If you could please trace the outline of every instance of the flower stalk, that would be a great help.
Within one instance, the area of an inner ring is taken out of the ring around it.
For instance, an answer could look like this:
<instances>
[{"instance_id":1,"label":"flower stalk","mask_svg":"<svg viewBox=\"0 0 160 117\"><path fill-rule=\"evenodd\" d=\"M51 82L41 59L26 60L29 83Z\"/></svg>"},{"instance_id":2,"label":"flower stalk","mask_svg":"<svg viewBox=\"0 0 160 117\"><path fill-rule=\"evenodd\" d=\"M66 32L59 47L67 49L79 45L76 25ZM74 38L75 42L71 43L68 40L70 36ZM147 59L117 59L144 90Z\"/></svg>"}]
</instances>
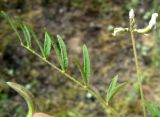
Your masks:
<instances>
[{"instance_id":1,"label":"flower stalk","mask_svg":"<svg viewBox=\"0 0 160 117\"><path fill-rule=\"evenodd\" d=\"M144 96L142 86L141 71L139 66L138 55L137 57L136 43L134 35L134 25L135 23L134 14L132 18L130 15L131 11L133 15L134 13L134 12L132 9L129 14L129 20L130 24L129 22L130 26L129 29L132 42L132 45L134 56L136 68L136 73L138 81L140 93L141 98L141 102L143 110L143 113L144 117L148 116L146 114L146 112L144 100Z\"/></svg>"},{"instance_id":2,"label":"flower stalk","mask_svg":"<svg viewBox=\"0 0 160 117\"><path fill-rule=\"evenodd\" d=\"M143 34L147 33L153 29L153 28L156 24L156 20L158 16L158 13L153 13L150 20L148 25L145 27L141 29L136 29L134 28L135 24L135 16L134 11L132 8L129 13L129 28L125 28L119 27L114 29L113 36L115 36L120 33L125 32L129 32L131 37L133 52L135 61L136 71L137 78L138 82L138 87L140 91L141 101L142 106L143 110L144 117L146 117L147 116L145 106L144 100L144 96L142 86L141 72L138 59L136 47L136 43L134 35L136 33Z\"/></svg>"}]
</instances>

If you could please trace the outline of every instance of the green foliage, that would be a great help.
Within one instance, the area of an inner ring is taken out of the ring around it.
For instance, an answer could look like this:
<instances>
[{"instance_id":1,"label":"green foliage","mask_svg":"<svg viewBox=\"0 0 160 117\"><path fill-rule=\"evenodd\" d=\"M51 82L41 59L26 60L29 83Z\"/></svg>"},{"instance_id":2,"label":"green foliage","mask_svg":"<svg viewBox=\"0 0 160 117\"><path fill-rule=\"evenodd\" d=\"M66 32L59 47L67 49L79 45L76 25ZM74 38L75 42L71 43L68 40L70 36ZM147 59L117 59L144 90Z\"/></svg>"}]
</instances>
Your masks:
<instances>
[{"instance_id":1,"label":"green foliage","mask_svg":"<svg viewBox=\"0 0 160 117\"><path fill-rule=\"evenodd\" d=\"M26 42L28 48L32 47L31 46L31 39L30 32L28 26L23 23L21 26L22 31L23 31Z\"/></svg>"},{"instance_id":2,"label":"green foliage","mask_svg":"<svg viewBox=\"0 0 160 117\"><path fill-rule=\"evenodd\" d=\"M82 76L85 83L85 85L77 80L73 77L62 71L67 71L67 69L69 65L66 45L65 44L61 36L59 35L57 36L59 45L57 46L56 42L53 37L48 33L50 32L45 32L45 39L43 44L33 30L29 28L24 22L21 26L21 32L22 30L25 38L26 44L27 45L23 45L23 41L19 31L18 30L16 22L6 14L2 11L1 14L10 24L13 29L16 33L18 37L21 44L31 52L36 55L40 58L45 62L50 65L57 70L74 82L76 84L84 88L89 92L101 102L103 106L105 105L108 110L109 106L105 103L109 104L109 103L113 98L116 93L125 85L124 83L120 84L117 83L118 77L119 76L115 76L112 80L107 91L106 100L105 100L98 94L88 86L89 87L84 86L89 84L91 74L90 61L87 47L84 44L83 49L83 53L84 65L81 65L79 61L77 59L76 64L80 71ZM137 91L140 87L140 91L142 102L143 105L143 94L141 78L141 72L139 68L139 66L137 54L135 41L134 37L134 33L138 30L134 30L134 19L132 23L131 21L135 18L130 18L130 28L122 28L126 30L122 30L128 32L130 31L132 40L133 48L135 59L137 74L138 81L134 84L139 88L135 88ZM7 82L7 84L21 95L26 101L28 105L29 111L27 117L31 117L34 112L34 104L32 94L22 86L18 84L10 82ZM86 9L90 9L92 11L96 11L97 7L89 7L90 3L91 3L95 4L92 6L98 6L98 8L102 13L104 9L104 15L107 11L108 9L109 8L105 6L108 4L106 0L93 0L85 2L89 4L85 5L81 5L89 8ZM153 117L160 117L160 113L159 108L155 103L149 104L146 100L145 105L148 109ZM61 69L60 69L46 59L47 58L49 57L51 50L51 46L53 46L56 55L59 63L61 67ZM31 41L32 36L36 43L40 49L42 56L33 50L31 47L32 46ZM127 8L132 8L133 6L137 6L140 2L137 0L130 0L128 4ZM68 115L72 117L76 117L80 114L78 113L69 112ZM143 108L144 112L144 117L145 117L145 108ZM78 3L83 3L83 0L79 0L81 1ZM77 0L73 1L77 2ZM155 1L154 4L156 5ZM71 2L71 0L68 1ZM159 39L156 40L159 41ZM133 27L132 25L133 22Z\"/></svg>"},{"instance_id":3,"label":"green foliage","mask_svg":"<svg viewBox=\"0 0 160 117\"><path fill-rule=\"evenodd\" d=\"M160 108L159 110L160 106L160 102L159 105L157 105L152 101L151 100L151 104L145 100L145 105L148 110L151 114L152 117L160 117Z\"/></svg>"},{"instance_id":4,"label":"green foliage","mask_svg":"<svg viewBox=\"0 0 160 117\"><path fill-rule=\"evenodd\" d=\"M44 47L44 53L46 58L50 55L51 47L51 39L47 32L45 32L45 36Z\"/></svg>"},{"instance_id":5,"label":"green foliage","mask_svg":"<svg viewBox=\"0 0 160 117\"><path fill-rule=\"evenodd\" d=\"M16 83L11 82L7 82L8 86L10 87L20 94L25 100L28 106L28 112L26 117L32 117L35 111L35 105L33 100L34 100L33 96L30 92L30 91L27 90L27 89L20 85Z\"/></svg>"},{"instance_id":6,"label":"green foliage","mask_svg":"<svg viewBox=\"0 0 160 117\"><path fill-rule=\"evenodd\" d=\"M44 58L45 58L45 56L44 51L42 47L42 43L41 43L39 38L36 34L32 29L30 29L31 33L33 37L33 38L37 44Z\"/></svg>"},{"instance_id":7,"label":"green foliage","mask_svg":"<svg viewBox=\"0 0 160 117\"><path fill-rule=\"evenodd\" d=\"M57 44L55 40L50 34L51 33L47 32L49 37L51 38L51 43L54 49L56 56L61 67L62 70L63 68L63 63L61 57L60 49L59 49Z\"/></svg>"},{"instance_id":8,"label":"green foliage","mask_svg":"<svg viewBox=\"0 0 160 117\"><path fill-rule=\"evenodd\" d=\"M84 83L86 83L85 80L85 75L83 65L82 66L80 62L76 57L75 62L75 63L79 70L83 79Z\"/></svg>"},{"instance_id":9,"label":"green foliage","mask_svg":"<svg viewBox=\"0 0 160 117\"><path fill-rule=\"evenodd\" d=\"M50 32L45 32L45 39L43 47L42 44L39 38L36 34L30 27L23 23L21 26L21 31L22 29L25 38L26 44L28 48L31 48L31 36L33 36L33 38L38 46L41 52L43 57L46 58L50 55L51 47L52 44L55 51L58 61L61 66L62 70L66 71L68 67L68 59L67 50L64 42L61 36L59 35L57 36L60 48L60 50L58 47L54 39L49 33ZM22 45L23 43L22 38L19 32L20 31L18 31L13 19L12 19L5 13L3 12L1 13L4 18L9 22L12 28L16 33L21 43Z\"/></svg>"},{"instance_id":10,"label":"green foliage","mask_svg":"<svg viewBox=\"0 0 160 117\"><path fill-rule=\"evenodd\" d=\"M44 44L43 44L33 30L23 23L21 29L23 32L25 38L26 44L27 45L21 45L25 48L32 53L37 56L52 67L53 68L57 70L69 79L79 86L83 88L95 97L101 104L104 107L105 104L105 109L112 108L108 105L106 105L119 90L120 89L125 85L123 84L121 84L117 85L117 81L118 77L115 77L112 81L107 92L107 103L105 99L104 99L89 86L90 78L91 74L90 61L88 50L86 46L87 45L83 45L83 60L84 64L82 66L78 60L77 63L76 63L80 71L83 78L85 84L82 83L75 78L70 75L66 72L69 64L68 59L67 49L65 44L61 36L59 35L57 35L59 45L56 44L56 42L49 32L45 32L45 37ZM35 107L32 94L22 86L18 84L10 82L7 82L7 83L10 87L16 91L24 98L28 105L29 110L28 113L27 117L31 117L34 112ZM53 46L53 47L59 63L61 65L61 69L60 69L55 65L46 59L47 58L49 57L51 49L51 46ZM31 39L32 37L40 49L42 55L37 53L34 49L31 48ZM20 32L16 29L14 24L12 24L15 31L19 33ZM118 113L113 109L111 109L115 115L118 115ZM71 116L78 116L73 114L71 114L70 112ZM22 40L20 35L19 35L17 36L20 36L21 42Z\"/></svg>"},{"instance_id":11,"label":"green foliage","mask_svg":"<svg viewBox=\"0 0 160 117\"><path fill-rule=\"evenodd\" d=\"M1 11L1 16L3 17L8 21L12 28L15 32L21 44L22 46L23 44L20 34L17 29L17 25L16 25L14 20L5 13L6 12Z\"/></svg>"},{"instance_id":12,"label":"green foliage","mask_svg":"<svg viewBox=\"0 0 160 117\"><path fill-rule=\"evenodd\" d=\"M125 83L124 83L117 85L118 76L115 76L112 80L107 91L107 93L106 97L107 103L109 103L113 97L120 89L124 87Z\"/></svg>"},{"instance_id":13,"label":"green foliage","mask_svg":"<svg viewBox=\"0 0 160 117\"><path fill-rule=\"evenodd\" d=\"M57 35L58 41L60 46L61 56L62 63L63 67L63 69L65 72L68 67L68 59L67 50L64 42L61 36L59 35Z\"/></svg>"},{"instance_id":14,"label":"green foliage","mask_svg":"<svg viewBox=\"0 0 160 117\"><path fill-rule=\"evenodd\" d=\"M87 47L85 46L87 45L83 45L83 60L84 58L83 62L84 60L84 65L81 65L80 61L77 59L75 59L75 63L78 68L80 72L82 77L85 84L86 85L88 85L90 80L90 70L91 72L90 67L90 61Z\"/></svg>"},{"instance_id":15,"label":"green foliage","mask_svg":"<svg viewBox=\"0 0 160 117\"><path fill-rule=\"evenodd\" d=\"M89 84L90 78L90 70L91 72L90 67L90 61L87 47L86 46L85 44L83 47L83 51L84 65L84 80L86 84Z\"/></svg>"}]
</instances>

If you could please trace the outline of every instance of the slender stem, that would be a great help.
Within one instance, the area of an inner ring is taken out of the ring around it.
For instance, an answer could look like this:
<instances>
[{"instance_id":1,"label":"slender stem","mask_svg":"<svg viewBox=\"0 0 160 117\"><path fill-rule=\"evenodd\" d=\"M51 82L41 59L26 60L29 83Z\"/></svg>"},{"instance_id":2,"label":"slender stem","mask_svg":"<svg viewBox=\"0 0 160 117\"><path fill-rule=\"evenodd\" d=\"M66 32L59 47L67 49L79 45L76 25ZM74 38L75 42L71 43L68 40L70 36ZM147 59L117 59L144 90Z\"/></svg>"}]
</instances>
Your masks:
<instances>
[{"instance_id":1,"label":"slender stem","mask_svg":"<svg viewBox=\"0 0 160 117\"><path fill-rule=\"evenodd\" d=\"M146 112L144 100L144 98L142 86L141 71L139 65L139 64L136 48L136 44L134 36L134 28L133 30L134 23L134 19L130 19L130 34L132 42L133 49L135 62L136 68L136 72L139 85L140 94L141 98L141 102L143 110L144 117L147 117Z\"/></svg>"},{"instance_id":2,"label":"slender stem","mask_svg":"<svg viewBox=\"0 0 160 117\"><path fill-rule=\"evenodd\" d=\"M27 47L28 46L22 45L22 47L23 47L32 53L37 56L42 60L53 68L60 72L62 74L75 83L81 87L85 90L89 92L100 102L102 107L107 111L109 109L117 116L115 117L120 117L120 115L116 110L106 103L106 101L98 94L88 86L86 86L86 85L81 83L80 81L76 80L77 79L73 77L66 73L62 70L53 64L45 58L41 56L41 55L37 53L33 50L32 49Z\"/></svg>"}]
</instances>

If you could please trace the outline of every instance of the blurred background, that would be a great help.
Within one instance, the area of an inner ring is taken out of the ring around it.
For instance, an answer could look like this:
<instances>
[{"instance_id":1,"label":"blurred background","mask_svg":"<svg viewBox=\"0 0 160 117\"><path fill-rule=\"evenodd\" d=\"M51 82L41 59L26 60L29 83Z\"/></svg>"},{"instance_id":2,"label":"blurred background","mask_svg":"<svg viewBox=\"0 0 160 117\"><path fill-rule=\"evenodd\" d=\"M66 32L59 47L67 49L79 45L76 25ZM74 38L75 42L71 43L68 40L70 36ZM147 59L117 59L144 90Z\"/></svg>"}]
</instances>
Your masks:
<instances>
[{"instance_id":1,"label":"blurred background","mask_svg":"<svg viewBox=\"0 0 160 117\"><path fill-rule=\"evenodd\" d=\"M11 16L26 22L35 29L35 31L42 40L44 39L44 29L48 29L51 33L53 35L61 34L67 46L69 55L70 67L69 73L79 79L80 74L74 63L74 58L79 57L83 62L82 47L84 43L87 45L89 51L91 62L92 71L91 82L95 90L100 92L104 98L109 83L115 75L119 75L119 82L127 82L127 85L122 92L117 94L111 104L116 110L126 117L142 117L142 109L140 105L140 98L134 89L134 83L136 80L136 74L132 49L132 46L129 34L125 33L114 37L112 35L114 27L128 27L128 13L131 8L134 8L136 16L136 23L138 28L142 28L147 25L153 12L159 13L160 9L160 0L0 0L0 10L3 10ZM35 97L37 105L37 110L48 113L57 117L113 117L110 113L106 114L101 107L98 101L91 95L80 88L56 71L29 52L20 46L15 33L4 19L0 18L0 79L1 85L3 82L10 81L20 83L32 92ZM144 78L143 86L145 98L157 102L160 100L160 74L159 70L160 66L160 23L158 17L156 28L150 33L146 35L136 35L136 41L139 59ZM0 117L24 117L27 111L27 107L23 99L14 91L8 88L4 89L0 88ZM52 52L50 60L58 66L54 53ZM34 43L32 47L37 48Z\"/></svg>"}]
</instances>

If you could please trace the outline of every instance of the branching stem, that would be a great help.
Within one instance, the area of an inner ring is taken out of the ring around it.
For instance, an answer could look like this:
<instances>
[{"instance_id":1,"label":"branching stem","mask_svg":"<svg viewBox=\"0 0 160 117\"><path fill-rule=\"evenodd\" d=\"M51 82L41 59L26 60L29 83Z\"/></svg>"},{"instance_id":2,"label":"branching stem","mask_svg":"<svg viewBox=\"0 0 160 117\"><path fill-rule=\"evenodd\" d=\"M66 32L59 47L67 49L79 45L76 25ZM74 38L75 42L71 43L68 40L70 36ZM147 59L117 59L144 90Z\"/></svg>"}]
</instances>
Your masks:
<instances>
[{"instance_id":1,"label":"branching stem","mask_svg":"<svg viewBox=\"0 0 160 117\"><path fill-rule=\"evenodd\" d=\"M86 86L87 85L81 83L80 81L76 80L77 79L73 77L62 70L53 64L45 58L30 48L29 48L26 46L22 44L22 48L23 47L29 51L33 54L40 58L42 60L53 68L60 72L62 74L75 83L81 87L85 90L92 94L99 102L100 102L101 106L105 109L106 113L109 108L113 113L113 115L114 113L116 117L121 117L119 113L113 108L109 105L107 103L101 96L92 89L90 88L92 87Z\"/></svg>"}]
</instances>

